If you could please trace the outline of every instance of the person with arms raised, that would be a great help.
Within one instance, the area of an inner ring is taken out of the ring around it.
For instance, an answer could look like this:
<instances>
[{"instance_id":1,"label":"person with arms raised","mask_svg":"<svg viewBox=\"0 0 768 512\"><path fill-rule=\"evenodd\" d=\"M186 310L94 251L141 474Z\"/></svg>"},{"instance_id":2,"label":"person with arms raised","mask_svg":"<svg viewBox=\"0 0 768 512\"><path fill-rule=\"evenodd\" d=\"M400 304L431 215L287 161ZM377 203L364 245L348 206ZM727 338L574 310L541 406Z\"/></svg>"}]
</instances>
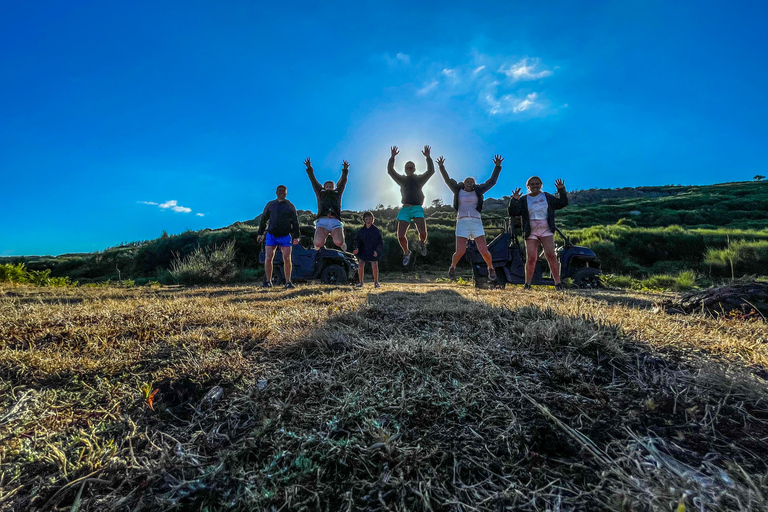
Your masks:
<instances>
[{"instance_id":1,"label":"person with arms raised","mask_svg":"<svg viewBox=\"0 0 768 512\"><path fill-rule=\"evenodd\" d=\"M347 247L344 238L343 225L341 221L341 205L342 195L346 186L349 169L349 162L343 160L342 176L336 184L332 181L327 181L322 185L316 180L310 158L303 161L317 199L318 210L315 225L314 248L319 249L324 245L329 233L335 245L345 251Z\"/></svg>"},{"instance_id":2,"label":"person with arms raised","mask_svg":"<svg viewBox=\"0 0 768 512\"><path fill-rule=\"evenodd\" d=\"M391 156L388 163L388 173L396 183L400 186L402 205L397 217L398 223L397 234L399 243L403 251L403 265L408 266L411 256L406 236L411 220L415 223L421 243L421 254L426 257L427 251L427 228L423 208L424 196L422 189L425 184L435 173L434 165L430 155L431 147L425 144L422 154L426 157L427 165L427 171L420 175L415 174L416 166L414 162L409 161L404 165L405 175L396 172L394 167L395 158L399 151L397 146L391 146Z\"/></svg>"}]
</instances>

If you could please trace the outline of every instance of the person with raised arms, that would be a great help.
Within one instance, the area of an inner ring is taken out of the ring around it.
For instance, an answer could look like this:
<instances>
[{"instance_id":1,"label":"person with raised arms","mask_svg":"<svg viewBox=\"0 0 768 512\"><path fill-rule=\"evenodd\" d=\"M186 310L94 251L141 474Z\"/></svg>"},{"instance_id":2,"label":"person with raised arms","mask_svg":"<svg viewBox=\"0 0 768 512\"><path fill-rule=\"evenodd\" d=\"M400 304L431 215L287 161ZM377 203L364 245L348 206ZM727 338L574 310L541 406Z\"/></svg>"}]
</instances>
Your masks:
<instances>
[{"instance_id":1,"label":"person with raised arms","mask_svg":"<svg viewBox=\"0 0 768 512\"><path fill-rule=\"evenodd\" d=\"M563 289L561 282L554 241L555 223L555 211L563 208L568 205L568 198L563 179L556 179L555 184L557 191L556 195L541 191L543 182L538 176L532 176L527 181L526 185L529 193L521 196L521 188L517 188L512 195L508 210L510 217L521 216L522 220L523 233L526 244L526 265L525 270L526 276L524 289L530 289L532 278L538 258L538 251L540 243L543 247L557 291Z\"/></svg>"},{"instance_id":2,"label":"person with raised arms","mask_svg":"<svg viewBox=\"0 0 768 512\"><path fill-rule=\"evenodd\" d=\"M497 277L492 262L492 258L487 246L481 215L484 199L484 194L495 185L502 168L503 157L496 155L493 160L495 167L489 180L478 185L472 177L465 178L463 182L459 182L449 177L444 165L445 160L442 156L437 159L440 172L445 182L454 194L453 207L457 214L455 248L448 274L451 279L456 279L456 266L466 251L467 240L474 239L478 249L487 265L490 279L495 281Z\"/></svg>"},{"instance_id":3,"label":"person with raised arms","mask_svg":"<svg viewBox=\"0 0 768 512\"><path fill-rule=\"evenodd\" d=\"M431 147L425 144L422 154L426 157L427 165L427 171L420 175L415 174L416 166L414 162L409 161L404 165L405 174L400 174L395 171L394 165L396 156L399 152L397 146L392 146L387 171L394 181L400 186L402 206L397 216L398 223L397 234L398 240L403 252L403 265L407 267L411 258L411 253L406 236L411 220L415 223L421 244L421 254L426 257L427 251L427 229L423 208L424 196L422 189L425 184L435 173L434 165L430 155Z\"/></svg>"},{"instance_id":4,"label":"person with raised arms","mask_svg":"<svg viewBox=\"0 0 768 512\"><path fill-rule=\"evenodd\" d=\"M280 247L283 258L283 266L285 277L285 288L294 289L291 279L292 271L292 244L299 244L300 238L299 222L296 209L292 203L286 199L288 188L284 185L279 185L276 190L277 199L267 203L261 217L257 237L258 243L265 242L265 278L264 287L272 288L273 260L276 248Z\"/></svg>"},{"instance_id":5,"label":"person with raised arms","mask_svg":"<svg viewBox=\"0 0 768 512\"><path fill-rule=\"evenodd\" d=\"M310 158L307 158L304 162L306 170L316 195L318 208L315 225L314 247L319 250L324 245L329 233L335 245L346 252L347 246L344 239L343 225L341 221L341 205L342 195L346 186L349 169L349 163L344 159L341 177L335 185L333 181L326 181L322 186L315 177Z\"/></svg>"}]
</instances>

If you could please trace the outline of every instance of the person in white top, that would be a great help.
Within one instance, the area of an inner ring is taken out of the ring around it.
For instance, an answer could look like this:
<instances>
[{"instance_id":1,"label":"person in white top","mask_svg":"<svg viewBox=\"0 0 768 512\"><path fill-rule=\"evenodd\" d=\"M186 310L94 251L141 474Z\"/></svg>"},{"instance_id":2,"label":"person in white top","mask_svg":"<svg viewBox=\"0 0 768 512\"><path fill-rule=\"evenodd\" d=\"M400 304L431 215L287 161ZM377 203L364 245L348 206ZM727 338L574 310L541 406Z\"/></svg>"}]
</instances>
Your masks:
<instances>
[{"instance_id":1,"label":"person in white top","mask_svg":"<svg viewBox=\"0 0 768 512\"><path fill-rule=\"evenodd\" d=\"M456 235L456 247L449 270L449 277L454 280L456 276L456 266L466 251L467 240L474 239L477 247L488 267L490 279L495 281L497 276L492 262L492 258L487 246L481 216L485 192L495 185L499 176L503 159L500 155L495 155L493 161L495 166L490 179L483 184L476 184L474 178L469 177L460 183L449 177L444 165L445 160L442 156L437 159L440 172L445 182L454 193L453 206L457 212Z\"/></svg>"},{"instance_id":2,"label":"person in white top","mask_svg":"<svg viewBox=\"0 0 768 512\"><path fill-rule=\"evenodd\" d=\"M512 195L509 206L509 213L511 217L522 216L523 224L523 231L526 242L526 278L525 289L529 289L538 257L539 243L543 247L555 285L555 289L562 290L558 263L555 250L554 237L555 224L554 219L554 211L565 207L568 203L567 194L563 180L559 179L555 181L557 192L555 196L541 191L542 181L538 176L532 176L526 183L529 193L521 197L521 188L517 188Z\"/></svg>"}]
</instances>

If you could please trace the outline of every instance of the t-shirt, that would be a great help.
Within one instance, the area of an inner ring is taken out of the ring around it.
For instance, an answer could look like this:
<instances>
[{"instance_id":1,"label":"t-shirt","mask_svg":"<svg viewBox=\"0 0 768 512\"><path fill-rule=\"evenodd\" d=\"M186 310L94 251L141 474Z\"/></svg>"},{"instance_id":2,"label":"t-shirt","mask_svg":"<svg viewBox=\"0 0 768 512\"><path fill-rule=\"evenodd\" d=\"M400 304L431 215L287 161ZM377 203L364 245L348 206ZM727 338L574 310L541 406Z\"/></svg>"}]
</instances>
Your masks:
<instances>
[{"instance_id":1,"label":"t-shirt","mask_svg":"<svg viewBox=\"0 0 768 512\"><path fill-rule=\"evenodd\" d=\"M548 212L548 204L544 193L540 193L535 196L528 195L527 200L529 215L530 220L546 220Z\"/></svg>"},{"instance_id":2,"label":"t-shirt","mask_svg":"<svg viewBox=\"0 0 768 512\"><path fill-rule=\"evenodd\" d=\"M462 218L466 217L473 218L481 218L481 214L477 211L478 197L475 191L468 192L463 189L459 191L458 200L458 214L457 218Z\"/></svg>"}]
</instances>

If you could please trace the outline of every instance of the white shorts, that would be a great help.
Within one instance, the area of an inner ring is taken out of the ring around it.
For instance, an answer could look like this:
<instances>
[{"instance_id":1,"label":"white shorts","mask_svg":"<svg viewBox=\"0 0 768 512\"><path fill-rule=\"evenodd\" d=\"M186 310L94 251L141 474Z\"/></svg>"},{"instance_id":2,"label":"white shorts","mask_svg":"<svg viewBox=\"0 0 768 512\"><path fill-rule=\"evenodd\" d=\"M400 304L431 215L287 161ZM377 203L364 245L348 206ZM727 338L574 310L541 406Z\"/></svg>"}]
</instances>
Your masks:
<instances>
[{"instance_id":1,"label":"white shorts","mask_svg":"<svg viewBox=\"0 0 768 512\"><path fill-rule=\"evenodd\" d=\"M471 239L485 235L483 227L482 220L478 218L466 217L457 220L456 227L456 236Z\"/></svg>"},{"instance_id":2,"label":"white shorts","mask_svg":"<svg viewBox=\"0 0 768 512\"><path fill-rule=\"evenodd\" d=\"M531 232L527 239L541 240L543 238L554 236L554 234L549 228L547 219L530 219Z\"/></svg>"},{"instance_id":3,"label":"white shorts","mask_svg":"<svg viewBox=\"0 0 768 512\"><path fill-rule=\"evenodd\" d=\"M315 222L315 228L323 228L330 232L338 228L343 228L343 224L337 219L332 217L322 217Z\"/></svg>"}]
</instances>

